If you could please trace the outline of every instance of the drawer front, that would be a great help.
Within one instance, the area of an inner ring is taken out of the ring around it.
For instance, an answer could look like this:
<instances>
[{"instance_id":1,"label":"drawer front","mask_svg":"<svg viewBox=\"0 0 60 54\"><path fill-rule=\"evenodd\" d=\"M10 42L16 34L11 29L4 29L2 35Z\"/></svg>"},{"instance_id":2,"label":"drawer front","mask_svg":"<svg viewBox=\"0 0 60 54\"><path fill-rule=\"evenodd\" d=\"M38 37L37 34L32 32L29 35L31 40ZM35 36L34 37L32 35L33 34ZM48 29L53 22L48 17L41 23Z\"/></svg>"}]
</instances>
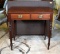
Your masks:
<instances>
[{"instance_id":1,"label":"drawer front","mask_svg":"<svg viewBox=\"0 0 60 54\"><path fill-rule=\"evenodd\" d=\"M30 18L30 14L11 14L11 19L14 20L29 20Z\"/></svg>"},{"instance_id":2,"label":"drawer front","mask_svg":"<svg viewBox=\"0 0 60 54\"><path fill-rule=\"evenodd\" d=\"M31 14L31 19L34 20L50 20L50 14Z\"/></svg>"}]
</instances>

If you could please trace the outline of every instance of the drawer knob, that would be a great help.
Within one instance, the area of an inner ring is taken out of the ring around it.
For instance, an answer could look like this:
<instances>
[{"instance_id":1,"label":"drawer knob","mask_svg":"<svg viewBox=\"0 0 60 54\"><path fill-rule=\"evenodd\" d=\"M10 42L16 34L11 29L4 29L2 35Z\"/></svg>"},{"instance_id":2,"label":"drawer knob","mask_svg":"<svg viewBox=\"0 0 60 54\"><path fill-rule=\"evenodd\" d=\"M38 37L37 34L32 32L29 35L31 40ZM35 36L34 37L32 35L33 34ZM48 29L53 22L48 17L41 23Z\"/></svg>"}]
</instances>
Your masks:
<instances>
[{"instance_id":1,"label":"drawer knob","mask_svg":"<svg viewBox=\"0 0 60 54\"><path fill-rule=\"evenodd\" d=\"M43 15L39 15L39 18L43 18Z\"/></svg>"},{"instance_id":2,"label":"drawer knob","mask_svg":"<svg viewBox=\"0 0 60 54\"><path fill-rule=\"evenodd\" d=\"M52 4L52 2L48 2L51 4Z\"/></svg>"},{"instance_id":3,"label":"drawer knob","mask_svg":"<svg viewBox=\"0 0 60 54\"><path fill-rule=\"evenodd\" d=\"M22 15L18 15L18 18L22 18L23 16Z\"/></svg>"}]
</instances>

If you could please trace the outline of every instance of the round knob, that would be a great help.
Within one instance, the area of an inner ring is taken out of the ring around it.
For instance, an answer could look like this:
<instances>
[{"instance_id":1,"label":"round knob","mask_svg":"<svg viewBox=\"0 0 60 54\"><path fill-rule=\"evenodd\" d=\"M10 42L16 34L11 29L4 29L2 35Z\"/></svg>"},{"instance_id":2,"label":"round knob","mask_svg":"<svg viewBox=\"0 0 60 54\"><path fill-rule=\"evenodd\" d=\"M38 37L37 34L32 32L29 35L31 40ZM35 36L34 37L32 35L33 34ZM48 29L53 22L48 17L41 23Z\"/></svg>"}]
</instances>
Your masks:
<instances>
[{"instance_id":1,"label":"round knob","mask_svg":"<svg viewBox=\"0 0 60 54\"><path fill-rule=\"evenodd\" d=\"M51 4L52 4L52 2L48 2Z\"/></svg>"},{"instance_id":2,"label":"round knob","mask_svg":"<svg viewBox=\"0 0 60 54\"><path fill-rule=\"evenodd\" d=\"M23 16L22 15L18 15L18 18L22 18Z\"/></svg>"},{"instance_id":3,"label":"round knob","mask_svg":"<svg viewBox=\"0 0 60 54\"><path fill-rule=\"evenodd\" d=\"M43 18L43 15L39 15L39 18Z\"/></svg>"}]
</instances>

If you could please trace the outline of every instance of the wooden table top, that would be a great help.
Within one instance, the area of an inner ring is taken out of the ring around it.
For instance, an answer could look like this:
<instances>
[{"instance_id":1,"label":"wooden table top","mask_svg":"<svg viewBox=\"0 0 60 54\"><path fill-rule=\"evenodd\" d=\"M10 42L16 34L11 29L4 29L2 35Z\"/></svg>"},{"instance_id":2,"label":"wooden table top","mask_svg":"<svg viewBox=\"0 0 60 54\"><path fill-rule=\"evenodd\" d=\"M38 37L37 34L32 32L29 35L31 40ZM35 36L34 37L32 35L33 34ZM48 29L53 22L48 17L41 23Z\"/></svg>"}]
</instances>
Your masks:
<instances>
[{"instance_id":1,"label":"wooden table top","mask_svg":"<svg viewBox=\"0 0 60 54\"><path fill-rule=\"evenodd\" d=\"M47 7L11 7L8 9L8 13L41 13L46 12L44 13L53 12L53 11L51 8Z\"/></svg>"}]
</instances>

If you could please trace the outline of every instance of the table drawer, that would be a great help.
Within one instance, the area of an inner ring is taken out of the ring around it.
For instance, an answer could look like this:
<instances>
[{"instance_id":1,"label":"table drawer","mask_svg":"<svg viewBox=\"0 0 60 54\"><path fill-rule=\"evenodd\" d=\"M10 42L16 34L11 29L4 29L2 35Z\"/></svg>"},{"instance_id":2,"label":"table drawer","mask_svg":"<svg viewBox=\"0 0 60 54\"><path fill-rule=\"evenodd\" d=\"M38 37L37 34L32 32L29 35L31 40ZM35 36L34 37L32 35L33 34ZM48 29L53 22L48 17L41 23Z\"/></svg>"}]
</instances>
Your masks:
<instances>
[{"instance_id":1,"label":"table drawer","mask_svg":"<svg viewBox=\"0 0 60 54\"><path fill-rule=\"evenodd\" d=\"M11 14L11 19L14 20L29 20L30 18L30 14Z\"/></svg>"},{"instance_id":2,"label":"table drawer","mask_svg":"<svg viewBox=\"0 0 60 54\"><path fill-rule=\"evenodd\" d=\"M34 20L50 20L50 14L31 14L31 19Z\"/></svg>"}]
</instances>

